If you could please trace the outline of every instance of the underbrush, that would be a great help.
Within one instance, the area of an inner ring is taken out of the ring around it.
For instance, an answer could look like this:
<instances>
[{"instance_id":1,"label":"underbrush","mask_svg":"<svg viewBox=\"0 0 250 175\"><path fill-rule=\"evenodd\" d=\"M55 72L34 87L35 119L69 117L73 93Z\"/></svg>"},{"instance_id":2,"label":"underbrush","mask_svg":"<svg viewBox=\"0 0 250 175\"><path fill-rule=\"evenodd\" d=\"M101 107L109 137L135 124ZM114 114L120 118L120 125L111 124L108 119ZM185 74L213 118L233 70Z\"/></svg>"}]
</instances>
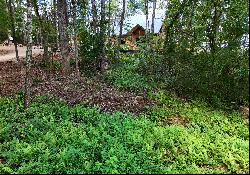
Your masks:
<instances>
[{"instance_id":1,"label":"underbrush","mask_svg":"<svg viewBox=\"0 0 250 175\"><path fill-rule=\"evenodd\" d=\"M50 59L50 61L44 61L40 62L38 66L41 66L39 67L44 68L48 70L58 71L62 70L63 65L62 64L60 61L54 60L53 63Z\"/></svg>"},{"instance_id":2,"label":"underbrush","mask_svg":"<svg viewBox=\"0 0 250 175\"><path fill-rule=\"evenodd\" d=\"M86 107L80 104L73 107L68 106L62 102L48 97L38 97L27 110L23 110L22 102L20 97L10 98L0 98L0 173L247 173L249 164L249 130L241 116L237 113L228 115L220 111L214 111L200 103L185 103L177 99L168 97L163 92L149 94L152 98L158 101L159 105L150 109L140 116L135 116L131 114L118 112L112 114L101 113L99 109ZM177 114L187 119L186 125L175 123L168 123L166 119Z\"/></svg>"},{"instance_id":3,"label":"underbrush","mask_svg":"<svg viewBox=\"0 0 250 175\"><path fill-rule=\"evenodd\" d=\"M127 54L124 54L120 62L119 66L115 66L107 71L104 76L105 80L111 83L115 86L121 90L128 90L138 92L144 92L156 88L156 83L149 78L145 76L141 75L137 72L137 68L139 64L140 54L135 54L131 55Z\"/></svg>"},{"instance_id":4,"label":"underbrush","mask_svg":"<svg viewBox=\"0 0 250 175\"><path fill-rule=\"evenodd\" d=\"M148 89L149 87L146 77L141 76L137 73L136 73L132 70L131 72L131 69L133 69L133 67L121 67L114 70L111 70L106 73L106 80L107 80L113 84L118 88L122 90L143 91L141 90Z\"/></svg>"},{"instance_id":5,"label":"underbrush","mask_svg":"<svg viewBox=\"0 0 250 175\"><path fill-rule=\"evenodd\" d=\"M209 74L216 74L216 71L210 72L203 75L211 78L206 80L200 72L199 67L194 66L192 67L184 65L188 63L176 64L172 72L168 70L171 68L165 65L165 69L163 65L164 60L161 56L152 57L152 55L145 55L145 53L139 54L132 54L134 55L125 54L120 61L120 65L113 67L106 72L104 76L105 80L121 90L128 90L138 92L148 92L152 91L156 92L159 90L164 90L170 94L176 94L178 97L183 98L190 100L194 99L200 101L200 100L204 101L208 103L215 108L219 109L228 110L234 110L239 108L239 103L233 102L232 104L228 101L223 100L222 94L224 90L230 91L226 86L231 86L227 83L224 87L222 85L212 89L212 86L216 86L217 82L211 82L214 77ZM244 99L248 91L244 89L244 93L237 97L243 99ZM238 91L234 96L236 96L239 91L239 88L233 88L231 91ZM205 70L205 66L201 66L200 69L204 68ZM247 104L246 99L243 104ZM229 98L232 98L232 95L229 95ZM192 62L199 61L197 60L193 60ZM219 83L223 85L223 81ZM217 90L221 87L223 87L219 90ZM246 87L244 86L241 87L244 88Z\"/></svg>"},{"instance_id":6,"label":"underbrush","mask_svg":"<svg viewBox=\"0 0 250 175\"><path fill-rule=\"evenodd\" d=\"M193 97L198 95L206 99L207 101L216 106L229 105L232 103L249 106L249 65L248 56L245 54L239 53L239 51L231 51L228 49L224 49L213 55L209 55L205 53L195 56L185 56L183 52L174 64L174 68L176 76L176 80L174 84L175 88L180 90L182 94L189 94Z\"/></svg>"},{"instance_id":7,"label":"underbrush","mask_svg":"<svg viewBox=\"0 0 250 175\"><path fill-rule=\"evenodd\" d=\"M158 84L160 83L164 85L165 89L170 89L175 91L180 96L187 96L190 98L194 98L198 97L204 99L215 107L228 106L229 108L232 104L249 106L249 67L248 54L245 50L244 52L236 51L225 48L220 50L213 54L203 52L196 54L189 52L184 49L163 55L155 54L151 53L141 54L140 64L135 65L138 74L147 77L151 77Z\"/></svg>"}]
</instances>

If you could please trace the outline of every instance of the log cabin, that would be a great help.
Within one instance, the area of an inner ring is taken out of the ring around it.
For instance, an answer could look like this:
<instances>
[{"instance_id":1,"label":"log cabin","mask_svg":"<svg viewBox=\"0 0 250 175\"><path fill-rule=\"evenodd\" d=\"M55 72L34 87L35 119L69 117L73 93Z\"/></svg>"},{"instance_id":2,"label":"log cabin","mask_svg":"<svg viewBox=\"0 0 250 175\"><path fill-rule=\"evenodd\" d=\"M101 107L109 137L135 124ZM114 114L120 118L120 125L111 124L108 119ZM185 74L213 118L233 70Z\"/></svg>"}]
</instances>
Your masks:
<instances>
[{"instance_id":1,"label":"log cabin","mask_svg":"<svg viewBox=\"0 0 250 175\"><path fill-rule=\"evenodd\" d=\"M146 31L145 28L146 27L144 22L142 21L144 20L133 20L133 18L130 18L129 23L133 26L128 32L125 27L123 31L125 32L122 36L122 44L126 44L130 49L134 50L138 50L137 42L140 38L140 37L144 36ZM163 24L166 19L164 20L163 18L165 17L161 17L159 18L155 18L154 33L154 43L158 43L158 39L159 40L164 38L164 24ZM115 34L110 37L110 43L114 44L118 44L119 30L118 26L114 33ZM149 26L151 26L151 21L149 21ZM150 32L150 29L147 31Z\"/></svg>"},{"instance_id":2,"label":"log cabin","mask_svg":"<svg viewBox=\"0 0 250 175\"><path fill-rule=\"evenodd\" d=\"M135 42L139 40L140 37L145 35L145 29L141 26L138 24L132 28L128 33L124 35L125 40L130 40L135 43Z\"/></svg>"},{"instance_id":3,"label":"log cabin","mask_svg":"<svg viewBox=\"0 0 250 175\"><path fill-rule=\"evenodd\" d=\"M139 39L140 37L145 35L145 29L140 25L138 24L136 25L129 31L125 34L122 35L121 44L126 44L131 48L129 49L135 50L139 48L137 46L136 43ZM113 35L111 38L111 42L112 44L116 44L118 41L118 37L120 36Z\"/></svg>"}]
</instances>

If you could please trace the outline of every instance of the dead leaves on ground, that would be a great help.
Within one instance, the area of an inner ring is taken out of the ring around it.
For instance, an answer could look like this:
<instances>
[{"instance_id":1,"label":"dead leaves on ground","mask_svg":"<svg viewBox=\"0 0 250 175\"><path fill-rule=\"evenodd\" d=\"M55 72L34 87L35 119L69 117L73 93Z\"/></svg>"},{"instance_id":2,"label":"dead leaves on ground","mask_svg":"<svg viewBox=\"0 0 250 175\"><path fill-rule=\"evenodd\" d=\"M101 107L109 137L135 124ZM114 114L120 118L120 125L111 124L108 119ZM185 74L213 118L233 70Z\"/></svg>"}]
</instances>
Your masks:
<instances>
[{"instance_id":1,"label":"dead leaves on ground","mask_svg":"<svg viewBox=\"0 0 250 175\"><path fill-rule=\"evenodd\" d=\"M138 113L142 112L145 108L147 106L153 105L153 103L145 97L142 97L130 92L123 92L119 91L113 87L103 83L95 81L94 82L86 78L82 78L77 81L74 74L72 74L66 78L58 80L55 78L50 81L44 82L33 88L33 95L53 95L60 98L68 103L68 104L73 105L84 102L92 106L96 106L100 107L103 112L109 112L120 111L127 112Z\"/></svg>"},{"instance_id":2,"label":"dead leaves on ground","mask_svg":"<svg viewBox=\"0 0 250 175\"><path fill-rule=\"evenodd\" d=\"M97 79L93 80L85 77L79 78L81 79L76 79L77 76L73 73L66 77L61 76L60 72L54 72L53 74L49 74L49 71L37 66L38 64L33 64L37 67L31 67L32 84L31 91L32 97L44 95L48 95L60 98L61 100L65 101L70 105L74 105L82 102L92 106L96 106L100 107L103 112L109 112L120 111L125 112L140 113L144 111L147 106L154 105L154 102L148 99L145 95L141 94L136 94L128 91L122 92L115 88L102 82ZM25 74L24 63L22 62L17 63L13 62L4 62L0 64L0 96L12 95L23 89ZM40 60L39 58L36 60Z\"/></svg>"},{"instance_id":3,"label":"dead leaves on ground","mask_svg":"<svg viewBox=\"0 0 250 175\"><path fill-rule=\"evenodd\" d=\"M168 116L164 118L160 121L160 124L164 125L169 124L175 124L184 126L188 126L187 125L189 122L188 118L184 116L176 114L177 115Z\"/></svg>"}]
</instances>

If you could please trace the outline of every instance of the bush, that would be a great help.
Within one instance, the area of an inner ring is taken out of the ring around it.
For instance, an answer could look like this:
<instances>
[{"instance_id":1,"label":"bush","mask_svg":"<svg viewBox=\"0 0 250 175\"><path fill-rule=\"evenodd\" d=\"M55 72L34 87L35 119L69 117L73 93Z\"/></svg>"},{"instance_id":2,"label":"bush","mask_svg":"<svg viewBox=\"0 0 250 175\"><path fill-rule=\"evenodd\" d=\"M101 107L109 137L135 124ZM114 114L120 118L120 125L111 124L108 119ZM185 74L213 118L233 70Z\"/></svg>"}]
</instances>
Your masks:
<instances>
[{"instance_id":1,"label":"bush","mask_svg":"<svg viewBox=\"0 0 250 175\"><path fill-rule=\"evenodd\" d=\"M168 55L162 56L158 55L158 56L148 54L141 61L138 70L141 74L152 77L156 81L165 83L165 87L168 89L173 89L181 96L200 97L205 99L212 104L216 106L229 105L233 102L238 105L248 105L249 91L249 68L247 52L243 53L239 50L231 50L225 47L214 54L211 54L202 52L198 54L194 54L186 50L180 50L177 52L168 53Z\"/></svg>"},{"instance_id":2,"label":"bush","mask_svg":"<svg viewBox=\"0 0 250 175\"><path fill-rule=\"evenodd\" d=\"M121 58L120 63L122 63L118 66L113 66L113 68L107 71L105 75L106 80L110 82L118 88L122 90L129 90L133 91L142 92L146 90L151 88L152 84L148 81L147 77L141 75L137 73L137 67L139 62L137 56L130 55L124 54Z\"/></svg>"},{"instance_id":3,"label":"bush","mask_svg":"<svg viewBox=\"0 0 250 175\"><path fill-rule=\"evenodd\" d=\"M91 75L95 73L97 69L98 68L100 51L101 51L99 44L99 36L91 33L84 29L81 29L80 32L80 54L81 58L79 61L79 66L81 71L86 71L84 72L88 74L86 75Z\"/></svg>"},{"instance_id":4,"label":"bush","mask_svg":"<svg viewBox=\"0 0 250 175\"><path fill-rule=\"evenodd\" d=\"M0 43L1 43L7 39L8 39L8 34L7 30L4 30L0 29Z\"/></svg>"},{"instance_id":5,"label":"bush","mask_svg":"<svg viewBox=\"0 0 250 175\"><path fill-rule=\"evenodd\" d=\"M44 60L46 61L41 61L43 62L39 63L39 66L42 66L40 67L45 68L49 70L59 71L62 70L63 64L59 61L55 60L54 59L52 63L51 60Z\"/></svg>"},{"instance_id":6,"label":"bush","mask_svg":"<svg viewBox=\"0 0 250 175\"><path fill-rule=\"evenodd\" d=\"M184 55L180 55L179 59L175 63L173 67L175 72L176 80L173 85L183 94L193 94L191 95L199 94L204 97L209 101L216 105L220 105L220 103L225 103L230 104L231 102L235 102L240 105L244 104L247 105L249 96L249 73L248 58L237 51L231 51L226 49L222 49L214 55L208 55L203 53L197 56L193 56L189 58L185 57Z\"/></svg>"}]
</instances>

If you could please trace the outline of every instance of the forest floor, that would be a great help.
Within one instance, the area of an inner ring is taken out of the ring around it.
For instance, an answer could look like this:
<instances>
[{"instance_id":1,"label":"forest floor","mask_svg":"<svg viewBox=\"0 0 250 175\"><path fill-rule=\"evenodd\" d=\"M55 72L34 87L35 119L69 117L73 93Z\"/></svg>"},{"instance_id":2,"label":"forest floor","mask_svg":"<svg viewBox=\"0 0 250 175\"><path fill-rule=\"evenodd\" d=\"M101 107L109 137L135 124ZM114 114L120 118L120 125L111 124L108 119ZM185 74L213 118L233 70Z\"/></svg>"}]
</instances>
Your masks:
<instances>
[{"instance_id":1,"label":"forest floor","mask_svg":"<svg viewBox=\"0 0 250 175\"><path fill-rule=\"evenodd\" d=\"M91 79L83 77L77 79L73 71L69 76L65 77L61 76L61 71L53 71L53 73L49 71L44 67L42 66L40 61L41 55L38 55L31 69L32 80L31 81L31 94L34 99L37 96L46 95L50 95L61 99L66 102L70 105L74 105L80 103L84 103L93 106L99 106L103 112L108 112L121 111L126 112L139 113L143 111L146 107L152 106L154 102L146 97L146 94L136 94L132 92L126 91L120 91L116 88L96 78L95 79ZM16 94L19 90L24 90L25 72L24 63L22 62L17 63L13 61L6 62L0 62L0 96L10 96Z\"/></svg>"},{"instance_id":2,"label":"forest floor","mask_svg":"<svg viewBox=\"0 0 250 175\"><path fill-rule=\"evenodd\" d=\"M129 72L129 68L122 67L109 70L110 75L106 74L106 79L99 75L89 78L83 76L78 79L73 71L69 76L62 76L61 67L58 61L46 64L42 62L42 55L38 55L33 60L31 70L31 92L32 102L27 110L23 110L23 97L20 91L24 92L24 80L25 74L24 59L19 62L11 61L0 62L0 173L86 173L126 173L193 174L232 173L249 174L249 118L236 111L226 111L215 109L202 101L186 100L173 96L162 90L154 88L144 92L129 90L128 86L139 87L145 87L148 82L134 72ZM111 86L109 79L115 80ZM51 95L56 99L46 97Z\"/></svg>"},{"instance_id":3,"label":"forest floor","mask_svg":"<svg viewBox=\"0 0 250 175\"><path fill-rule=\"evenodd\" d=\"M156 105L156 102L148 98L147 92L135 93L127 89L123 90L118 89L119 85L112 85L106 81L103 80L99 75L92 78L88 78L84 76L78 78L72 69L71 73L66 77L62 75L61 66L58 62L61 58L57 55L53 56L55 61L52 67L53 71L48 70L51 65L42 63L41 49L33 49L34 51L33 61L31 69L31 92L32 98L36 98L38 96L46 95L55 97L66 102L72 106L81 103L91 106L99 106L103 112L113 112L117 111L126 112L130 112L138 114L145 111L146 108ZM11 96L21 91L24 91L25 74L24 59L22 55L24 51L22 47L19 51L21 61L17 62L13 59L8 59L15 55L13 48L4 46L6 48L2 50L0 45L0 96ZM239 110L244 115L249 116L249 107L243 107ZM135 86L142 86L144 85L136 84ZM133 83L128 85L133 86Z\"/></svg>"},{"instance_id":4,"label":"forest floor","mask_svg":"<svg viewBox=\"0 0 250 175\"><path fill-rule=\"evenodd\" d=\"M14 45L10 46L0 46L0 62L9 61L14 61L16 60L16 56L15 49ZM26 55L26 48L25 46L23 47L18 47L18 53L19 57L25 57ZM39 54L42 54L43 53L43 49L32 49L33 56L35 56Z\"/></svg>"}]
</instances>

